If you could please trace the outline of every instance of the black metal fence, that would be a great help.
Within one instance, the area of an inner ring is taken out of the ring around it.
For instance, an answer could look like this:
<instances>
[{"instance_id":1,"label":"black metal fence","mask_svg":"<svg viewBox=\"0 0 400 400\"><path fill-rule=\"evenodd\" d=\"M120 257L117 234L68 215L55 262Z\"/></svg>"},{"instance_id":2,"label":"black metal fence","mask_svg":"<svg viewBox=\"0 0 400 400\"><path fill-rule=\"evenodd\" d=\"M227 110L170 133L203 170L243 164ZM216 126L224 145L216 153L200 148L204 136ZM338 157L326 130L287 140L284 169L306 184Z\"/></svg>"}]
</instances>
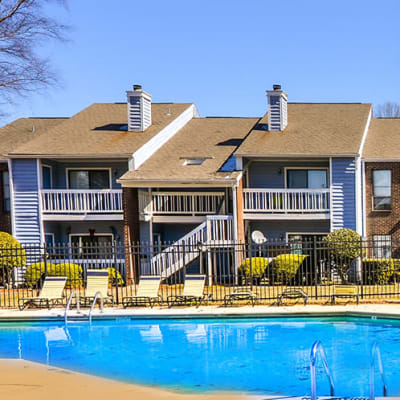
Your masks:
<instances>
[{"instance_id":1,"label":"black metal fence","mask_svg":"<svg viewBox=\"0 0 400 400\"><path fill-rule=\"evenodd\" d=\"M167 243L163 244L139 243L127 246L121 243L98 245L75 246L68 244L50 247L33 245L19 248L0 248L0 307L17 307L19 299L37 296L46 276L68 276L64 294L66 298L73 288L83 297L85 291L88 269L109 269L109 291L118 306L124 297L136 295L141 275L161 275L160 297L165 301L169 296L182 294L186 275L201 274L206 276L205 293L211 294L211 302L224 302L225 297L234 291L243 288L255 294L261 303L275 302L287 288L301 289L311 301L327 302L331 299L337 285L353 286L362 299L371 301L400 298L400 244L386 239L373 241L329 242L318 236L308 236L302 239L290 241L270 241L261 245L227 241L179 245Z\"/></svg>"}]
</instances>

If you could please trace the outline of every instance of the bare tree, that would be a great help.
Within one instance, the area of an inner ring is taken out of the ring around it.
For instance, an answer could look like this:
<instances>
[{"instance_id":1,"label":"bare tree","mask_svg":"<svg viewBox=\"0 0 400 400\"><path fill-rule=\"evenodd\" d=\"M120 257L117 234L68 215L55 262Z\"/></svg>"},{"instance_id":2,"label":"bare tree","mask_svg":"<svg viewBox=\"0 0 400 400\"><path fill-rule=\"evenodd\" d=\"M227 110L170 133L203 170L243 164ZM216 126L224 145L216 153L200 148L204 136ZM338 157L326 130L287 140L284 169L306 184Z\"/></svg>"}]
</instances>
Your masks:
<instances>
[{"instance_id":1,"label":"bare tree","mask_svg":"<svg viewBox=\"0 0 400 400\"><path fill-rule=\"evenodd\" d=\"M400 118L400 104L395 102L386 102L384 103L379 105L375 108L374 112L374 116L377 118Z\"/></svg>"},{"instance_id":2,"label":"bare tree","mask_svg":"<svg viewBox=\"0 0 400 400\"><path fill-rule=\"evenodd\" d=\"M64 35L67 27L53 18L45 15L44 8L46 3L56 2L65 3L60 0L0 0L0 98L9 102L16 95L23 95L31 91L45 88L56 83L56 75L49 60L39 54L40 47L49 40L56 40L61 41L65 39Z\"/></svg>"}]
</instances>

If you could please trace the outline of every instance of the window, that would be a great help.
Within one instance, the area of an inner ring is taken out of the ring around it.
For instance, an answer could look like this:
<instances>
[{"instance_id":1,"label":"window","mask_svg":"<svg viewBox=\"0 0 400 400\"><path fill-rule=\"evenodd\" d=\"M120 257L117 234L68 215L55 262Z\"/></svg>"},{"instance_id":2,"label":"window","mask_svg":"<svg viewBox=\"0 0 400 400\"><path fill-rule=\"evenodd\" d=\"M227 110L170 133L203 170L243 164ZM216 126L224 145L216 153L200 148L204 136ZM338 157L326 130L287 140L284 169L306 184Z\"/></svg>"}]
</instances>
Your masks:
<instances>
[{"instance_id":1,"label":"window","mask_svg":"<svg viewBox=\"0 0 400 400\"><path fill-rule=\"evenodd\" d=\"M70 189L110 189L110 174L109 170L68 170L68 180Z\"/></svg>"},{"instance_id":2,"label":"window","mask_svg":"<svg viewBox=\"0 0 400 400\"><path fill-rule=\"evenodd\" d=\"M391 210L392 206L391 189L391 170L372 170L373 188L373 209L380 211Z\"/></svg>"},{"instance_id":3,"label":"window","mask_svg":"<svg viewBox=\"0 0 400 400\"><path fill-rule=\"evenodd\" d=\"M8 171L4 171L2 172L2 176L3 204L3 211L6 212L10 212L10 207L11 209L10 202L10 190L9 173Z\"/></svg>"},{"instance_id":4,"label":"window","mask_svg":"<svg viewBox=\"0 0 400 400\"><path fill-rule=\"evenodd\" d=\"M202 165L206 158L184 158L183 161L183 165Z\"/></svg>"},{"instance_id":5,"label":"window","mask_svg":"<svg viewBox=\"0 0 400 400\"><path fill-rule=\"evenodd\" d=\"M42 188L45 189L51 189L52 187L52 171L50 166L44 165L42 167Z\"/></svg>"},{"instance_id":6,"label":"window","mask_svg":"<svg viewBox=\"0 0 400 400\"><path fill-rule=\"evenodd\" d=\"M317 189L328 188L327 179L327 169L287 169L287 188L291 188L293 189L298 188Z\"/></svg>"},{"instance_id":7,"label":"window","mask_svg":"<svg viewBox=\"0 0 400 400\"><path fill-rule=\"evenodd\" d=\"M374 257L383 258L391 258L392 254L391 247L391 236L389 235L374 235L373 238L373 249Z\"/></svg>"}]
</instances>

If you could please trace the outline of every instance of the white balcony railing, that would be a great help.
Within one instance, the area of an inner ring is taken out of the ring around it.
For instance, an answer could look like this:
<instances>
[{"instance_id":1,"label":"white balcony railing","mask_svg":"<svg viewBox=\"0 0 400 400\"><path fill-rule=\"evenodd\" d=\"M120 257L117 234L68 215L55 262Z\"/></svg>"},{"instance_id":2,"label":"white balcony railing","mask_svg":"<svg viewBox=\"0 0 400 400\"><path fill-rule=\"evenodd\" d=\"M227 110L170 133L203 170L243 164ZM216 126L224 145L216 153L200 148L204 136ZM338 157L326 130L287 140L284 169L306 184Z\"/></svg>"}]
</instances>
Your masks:
<instances>
[{"instance_id":1,"label":"white balcony railing","mask_svg":"<svg viewBox=\"0 0 400 400\"><path fill-rule=\"evenodd\" d=\"M64 213L68 214L81 213L120 213L123 211L122 196L122 190L115 189L93 190L62 190L53 189L49 190L41 190L42 211L45 213Z\"/></svg>"},{"instance_id":2,"label":"white balcony railing","mask_svg":"<svg viewBox=\"0 0 400 400\"><path fill-rule=\"evenodd\" d=\"M139 191L139 204L140 212L146 215L152 214L155 215L170 215L174 214L189 215L205 215L214 214L218 212L225 213L224 205L225 193L221 192L153 192L151 193L143 191Z\"/></svg>"},{"instance_id":3,"label":"white balcony railing","mask_svg":"<svg viewBox=\"0 0 400 400\"><path fill-rule=\"evenodd\" d=\"M259 213L310 213L328 213L330 209L330 189L243 189L244 203L244 212Z\"/></svg>"}]
</instances>

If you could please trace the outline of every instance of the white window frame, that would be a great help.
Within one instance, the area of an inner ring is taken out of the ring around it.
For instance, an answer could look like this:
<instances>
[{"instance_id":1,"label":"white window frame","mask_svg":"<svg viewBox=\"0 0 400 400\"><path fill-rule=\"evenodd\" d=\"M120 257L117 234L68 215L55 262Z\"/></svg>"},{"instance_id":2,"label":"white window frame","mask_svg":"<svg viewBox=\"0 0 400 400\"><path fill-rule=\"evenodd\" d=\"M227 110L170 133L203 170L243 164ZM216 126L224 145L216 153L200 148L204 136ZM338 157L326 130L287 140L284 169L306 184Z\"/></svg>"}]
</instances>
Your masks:
<instances>
[{"instance_id":1,"label":"white window frame","mask_svg":"<svg viewBox=\"0 0 400 400\"><path fill-rule=\"evenodd\" d=\"M73 233L69 234L69 244L71 248L72 246L72 240L71 240L73 236L112 236L111 237L113 241L113 233L95 233L92 235L90 233L84 232L86 233Z\"/></svg>"},{"instance_id":2,"label":"white window frame","mask_svg":"<svg viewBox=\"0 0 400 400\"><path fill-rule=\"evenodd\" d=\"M375 258L391 258L392 256L392 237L391 235L383 234L377 234L372 236L373 240L373 255ZM387 247L389 248L390 256L388 257L383 257L382 253ZM377 245L381 244L380 245L382 246L375 246Z\"/></svg>"},{"instance_id":3,"label":"white window frame","mask_svg":"<svg viewBox=\"0 0 400 400\"><path fill-rule=\"evenodd\" d=\"M372 211L377 212L384 212L389 213L387 212L392 212L393 208L393 173L392 169L380 169L374 168L376 169L372 169L371 175L372 187L372 202L371 207ZM390 209L375 209L375 197L383 197L381 196L375 196L374 193L374 171L390 171L390 183L391 195L390 197L391 201L391 205Z\"/></svg>"},{"instance_id":4,"label":"white window frame","mask_svg":"<svg viewBox=\"0 0 400 400\"><path fill-rule=\"evenodd\" d=\"M70 189L69 178L69 171L74 170L82 171L99 170L107 170L109 173L109 181L110 191L112 188L112 168L110 167L87 167L89 168L83 167L67 167L66 170L66 181L67 189ZM87 190L93 190L91 189L84 189Z\"/></svg>"},{"instance_id":5,"label":"white window frame","mask_svg":"<svg viewBox=\"0 0 400 400\"><path fill-rule=\"evenodd\" d=\"M284 182L286 190L291 188L288 188L287 176L287 172L290 170L325 170L326 172L326 174L327 188L324 189L329 189L330 185L329 167L311 167L303 166L305 167L298 166L300 167L284 167ZM308 190L308 188L303 188L306 190Z\"/></svg>"},{"instance_id":6,"label":"white window frame","mask_svg":"<svg viewBox=\"0 0 400 400\"><path fill-rule=\"evenodd\" d=\"M53 186L53 167L51 165L45 164L41 164L41 172L40 170L41 178L41 187L43 190L43 168L49 168L50 170L50 187L52 190Z\"/></svg>"}]
</instances>

